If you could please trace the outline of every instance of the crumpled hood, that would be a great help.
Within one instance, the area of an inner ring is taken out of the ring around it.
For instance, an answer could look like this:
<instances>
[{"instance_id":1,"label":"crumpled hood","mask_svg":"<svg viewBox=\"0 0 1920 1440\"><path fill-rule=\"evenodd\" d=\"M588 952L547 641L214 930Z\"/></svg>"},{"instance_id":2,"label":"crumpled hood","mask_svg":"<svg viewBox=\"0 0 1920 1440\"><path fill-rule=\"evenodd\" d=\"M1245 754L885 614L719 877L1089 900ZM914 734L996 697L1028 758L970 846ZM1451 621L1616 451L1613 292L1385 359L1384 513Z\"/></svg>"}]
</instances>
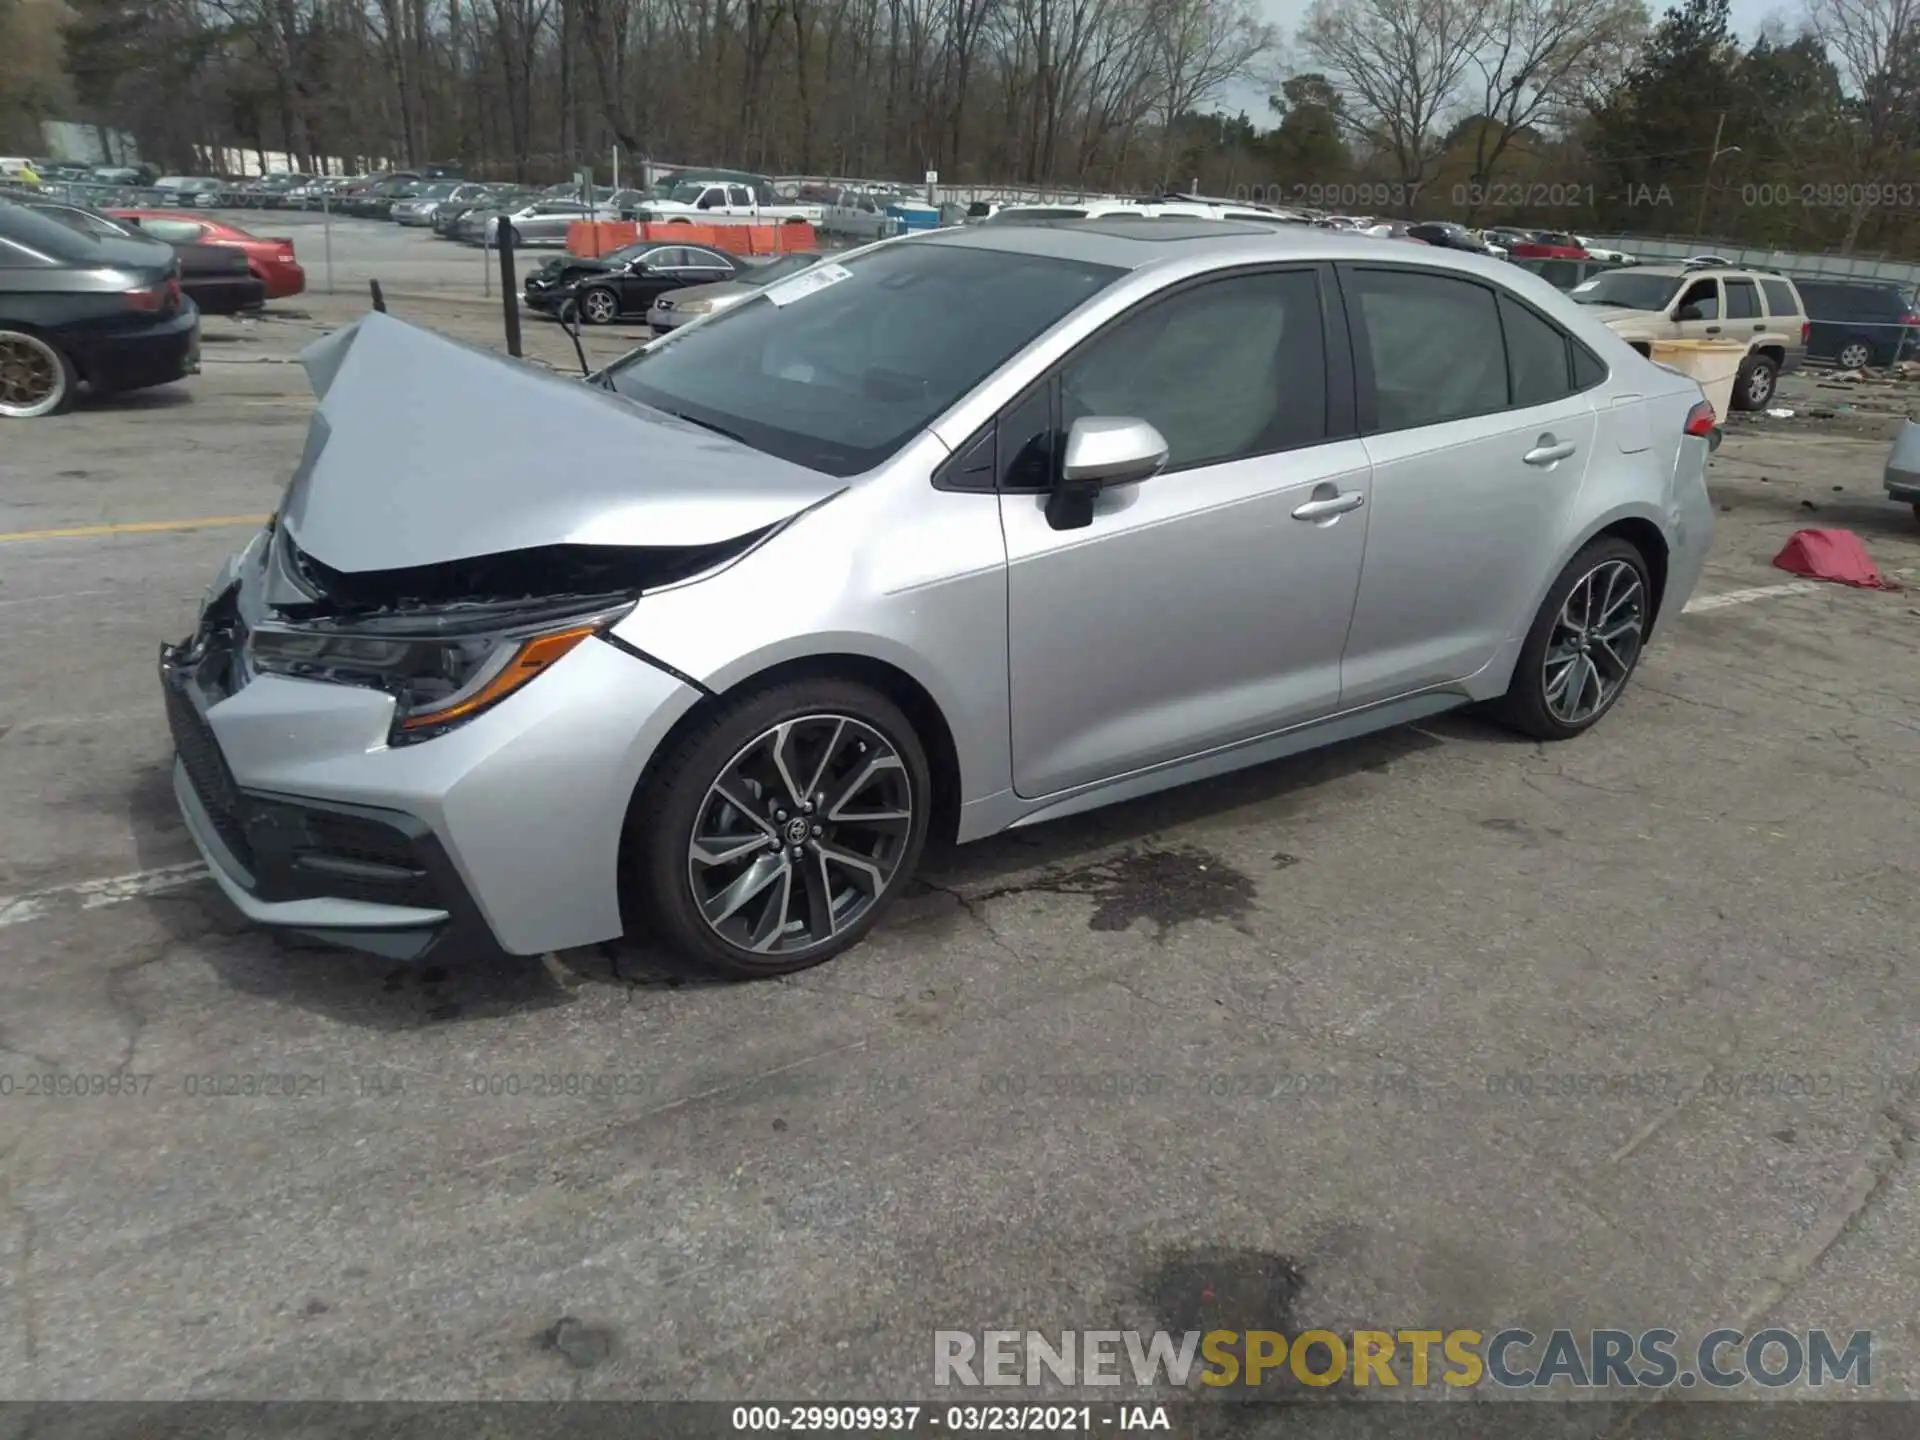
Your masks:
<instances>
[{"instance_id":1,"label":"crumpled hood","mask_svg":"<svg viewBox=\"0 0 1920 1440\"><path fill-rule=\"evenodd\" d=\"M307 347L301 357L320 402L302 459L279 512L282 526L298 548L332 569L353 573L401 569L557 545L683 547L715 545L770 526L845 488L847 482L786 462L584 383L469 346L377 311Z\"/></svg>"}]
</instances>

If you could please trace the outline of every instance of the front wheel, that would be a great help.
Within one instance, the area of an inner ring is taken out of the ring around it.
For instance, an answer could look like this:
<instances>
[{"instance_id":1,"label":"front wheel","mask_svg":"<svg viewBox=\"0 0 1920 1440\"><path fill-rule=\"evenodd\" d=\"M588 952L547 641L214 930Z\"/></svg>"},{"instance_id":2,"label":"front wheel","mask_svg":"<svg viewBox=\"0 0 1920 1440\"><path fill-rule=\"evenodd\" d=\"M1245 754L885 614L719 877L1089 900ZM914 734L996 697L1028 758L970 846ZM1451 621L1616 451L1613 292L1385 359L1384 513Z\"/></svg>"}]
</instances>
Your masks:
<instances>
[{"instance_id":1,"label":"front wheel","mask_svg":"<svg viewBox=\"0 0 1920 1440\"><path fill-rule=\"evenodd\" d=\"M55 346L35 334L0 328L0 417L22 419L58 414L72 403L77 386L77 374L71 361Z\"/></svg>"},{"instance_id":2,"label":"front wheel","mask_svg":"<svg viewBox=\"0 0 1920 1440\"><path fill-rule=\"evenodd\" d=\"M620 307L618 299L612 291L604 287L592 287L582 293L580 299L580 313L587 323L598 325L610 324L618 318Z\"/></svg>"},{"instance_id":3,"label":"front wheel","mask_svg":"<svg viewBox=\"0 0 1920 1440\"><path fill-rule=\"evenodd\" d=\"M916 866L927 834L930 781L924 751L909 721L887 697L863 685L839 680L801 680L776 685L732 700L674 744L635 810L628 894L674 948L734 977L761 977L790 973L823 963L851 947L867 933Z\"/></svg>"},{"instance_id":4,"label":"front wheel","mask_svg":"<svg viewBox=\"0 0 1920 1440\"><path fill-rule=\"evenodd\" d=\"M1773 397L1778 368L1772 359L1764 355L1750 354L1741 364L1736 378L1732 400L1733 408L1752 411L1764 408Z\"/></svg>"},{"instance_id":5,"label":"front wheel","mask_svg":"<svg viewBox=\"0 0 1920 1440\"><path fill-rule=\"evenodd\" d=\"M1603 537L1587 545L1575 556L1547 594L1522 647L1508 692L1490 708L1496 720L1541 740L1567 740L1591 728L1618 700L1641 656L1651 613L1651 589L1645 561L1636 547L1618 537Z\"/></svg>"},{"instance_id":6,"label":"front wheel","mask_svg":"<svg viewBox=\"0 0 1920 1440\"><path fill-rule=\"evenodd\" d=\"M1841 369L1856 369L1863 368L1869 364L1872 358L1871 346L1863 340L1852 340L1842 346L1836 356L1836 365Z\"/></svg>"}]
</instances>

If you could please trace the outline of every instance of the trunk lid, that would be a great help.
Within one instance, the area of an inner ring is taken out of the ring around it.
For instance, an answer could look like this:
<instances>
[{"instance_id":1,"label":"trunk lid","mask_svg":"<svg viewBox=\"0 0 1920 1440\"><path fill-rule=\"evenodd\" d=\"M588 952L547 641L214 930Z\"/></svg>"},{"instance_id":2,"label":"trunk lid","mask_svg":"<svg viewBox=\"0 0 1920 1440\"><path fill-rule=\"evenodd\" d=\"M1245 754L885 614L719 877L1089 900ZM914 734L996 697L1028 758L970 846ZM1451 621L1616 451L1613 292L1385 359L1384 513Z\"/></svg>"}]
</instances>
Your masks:
<instances>
[{"instance_id":1,"label":"trunk lid","mask_svg":"<svg viewBox=\"0 0 1920 1440\"><path fill-rule=\"evenodd\" d=\"M301 461L280 510L282 524L298 548L332 569L350 574L412 568L552 546L701 547L722 544L773 525L844 489L847 482L784 461L579 380L549 373L375 312L308 347L301 357L320 402Z\"/></svg>"}]
</instances>

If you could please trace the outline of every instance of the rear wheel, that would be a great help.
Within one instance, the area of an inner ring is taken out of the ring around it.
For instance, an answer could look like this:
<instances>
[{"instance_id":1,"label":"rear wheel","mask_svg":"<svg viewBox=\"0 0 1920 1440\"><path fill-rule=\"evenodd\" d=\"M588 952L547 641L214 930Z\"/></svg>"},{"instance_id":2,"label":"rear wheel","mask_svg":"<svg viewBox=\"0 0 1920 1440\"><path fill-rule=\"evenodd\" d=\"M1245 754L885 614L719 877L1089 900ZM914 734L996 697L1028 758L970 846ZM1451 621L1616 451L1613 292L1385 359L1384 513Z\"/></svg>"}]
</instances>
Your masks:
<instances>
[{"instance_id":1,"label":"rear wheel","mask_svg":"<svg viewBox=\"0 0 1920 1440\"><path fill-rule=\"evenodd\" d=\"M56 346L38 336L26 332L0 329L0 417L24 419L59 413L71 404L77 387L77 375L71 361Z\"/></svg>"},{"instance_id":2,"label":"rear wheel","mask_svg":"<svg viewBox=\"0 0 1920 1440\"><path fill-rule=\"evenodd\" d=\"M609 324L619 317L620 307L618 299L614 292L606 287L596 286L584 290L580 297L580 313L587 323L599 325Z\"/></svg>"},{"instance_id":3,"label":"rear wheel","mask_svg":"<svg viewBox=\"0 0 1920 1440\"><path fill-rule=\"evenodd\" d=\"M1542 740L1567 740L1592 727L1617 702L1640 658L1651 612L1651 588L1644 559L1635 547L1619 537L1602 537L1581 549L1549 591L1523 644L1507 694L1489 708L1495 718L1515 729Z\"/></svg>"},{"instance_id":4,"label":"rear wheel","mask_svg":"<svg viewBox=\"0 0 1920 1440\"><path fill-rule=\"evenodd\" d=\"M1866 341L1855 339L1845 343L1836 354L1836 365L1842 369L1856 369L1864 367L1869 364L1872 358L1872 349Z\"/></svg>"},{"instance_id":5,"label":"rear wheel","mask_svg":"<svg viewBox=\"0 0 1920 1440\"><path fill-rule=\"evenodd\" d=\"M1765 407L1773 397L1778 368L1775 362L1767 355L1751 354L1741 363L1736 378L1732 400L1733 409L1758 410Z\"/></svg>"},{"instance_id":6,"label":"rear wheel","mask_svg":"<svg viewBox=\"0 0 1920 1440\"><path fill-rule=\"evenodd\" d=\"M635 811L628 893L673 948L734 976L757 977L789 973L823 963L862 939L914 870L926 838L930 781L924 751L909 721L885 696L863 685L837 680L799 680L740 696L674 743Z\"/></svg>"}]
</instances>

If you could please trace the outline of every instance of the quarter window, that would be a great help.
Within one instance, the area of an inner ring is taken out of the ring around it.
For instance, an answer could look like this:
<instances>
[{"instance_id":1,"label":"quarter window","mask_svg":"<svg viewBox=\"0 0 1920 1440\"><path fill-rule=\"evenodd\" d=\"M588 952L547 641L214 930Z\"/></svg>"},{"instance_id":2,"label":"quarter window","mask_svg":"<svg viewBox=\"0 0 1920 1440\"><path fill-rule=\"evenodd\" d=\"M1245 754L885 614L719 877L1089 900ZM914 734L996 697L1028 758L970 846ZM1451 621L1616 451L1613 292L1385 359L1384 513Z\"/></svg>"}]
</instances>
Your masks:
<instances>
[{"instance_id":1,"label":"quarter window","mask_svg":"<svg viewBox=\"0 0 1920 1440\"><path fill-rule=\"evenodd\" d=\"M1501 295L1498 304L1505 339L1512 407L1520 408L1549 403L1566 397L1571 391L1567 337L1560 330L1522 304Z\"/></svg>"},{"instance_id":2,"label":"quarter window","mask_svg":"<svg viewBox=\"0 0 1920 1440\"><path fill-rule=\"evenodd\" d=\"M1793 290L1785 280L1762 279L1760 283L1769 313L1776 317L1791 317L1801 313L1799 305L1796 301Z\"/></svg>"},{"instance_id":3,"label":"quarter window","mask_svg":"<svg viewBox=\"0 0 1920 1440\"><path fill-rule=\"evenodd\" d=\"M1509 380L1499 312L1493 291L1473 282L1425 272L1357 269L1347 272L1372 369L1377 411L1374 428L1384 433L1502 411L1508 406Z\"/></svg>"},{"instance_id":4,"label":"quarter window","mask_svg":"<svg viewBox=\"0 0 1920 1440\"><path fill-rule=\"evenodd\" d=\"M1169 444L1169 469L1215 463L1317 443L1327 438L1326 362L1317 273L1309 269L1242 276L1208 283L1149 304L1108 331L1068 362L1062 373L1062 428L1088 416L1141 418L1156 426Z\"/></svg>"}]
</instances>

